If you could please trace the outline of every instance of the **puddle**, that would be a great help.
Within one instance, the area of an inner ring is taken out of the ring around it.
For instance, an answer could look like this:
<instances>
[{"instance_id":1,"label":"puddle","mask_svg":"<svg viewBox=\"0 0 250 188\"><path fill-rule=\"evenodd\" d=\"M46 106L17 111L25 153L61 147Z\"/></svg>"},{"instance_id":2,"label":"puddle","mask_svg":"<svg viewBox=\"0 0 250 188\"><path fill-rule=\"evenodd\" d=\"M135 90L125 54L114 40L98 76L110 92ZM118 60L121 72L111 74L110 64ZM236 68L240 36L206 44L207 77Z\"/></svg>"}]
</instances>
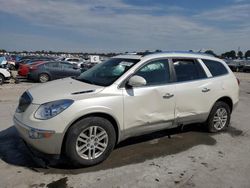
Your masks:
<instances>
[{"instance_id":1,"label":"puddle","mask_svg":"<svg viewBox=\"0 0 250 188\"><path fill-rule=\"evenodd\" d=\"M50 182L52 183L47 184L47 188L67 188L67 181L68 181L67 177L60 179L56 181Z\"/></svg>"}]
</instances>

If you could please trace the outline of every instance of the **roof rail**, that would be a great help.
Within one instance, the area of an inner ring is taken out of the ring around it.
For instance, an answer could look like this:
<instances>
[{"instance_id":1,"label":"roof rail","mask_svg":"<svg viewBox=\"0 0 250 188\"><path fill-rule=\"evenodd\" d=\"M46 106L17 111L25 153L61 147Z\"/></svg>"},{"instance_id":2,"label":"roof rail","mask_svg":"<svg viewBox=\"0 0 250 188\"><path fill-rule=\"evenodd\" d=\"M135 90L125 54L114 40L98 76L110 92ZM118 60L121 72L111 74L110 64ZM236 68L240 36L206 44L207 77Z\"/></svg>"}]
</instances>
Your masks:
<instances>
[{"instance_id":1,"label":"roof rail","mask_svg":"<svg viewBox=\"0 0 250 188\"><path fill-rule=\"evenodd\" d=\"M159 52L140 52L136 54L141 55L142 55L142 57L146 56L147 55L155 54L170 53L183 53L187 54L200 55L204 55L214 57L212 54L208 54L204 52L198 52L184 51L163 51Z\"/></svg>"}]
</instances>

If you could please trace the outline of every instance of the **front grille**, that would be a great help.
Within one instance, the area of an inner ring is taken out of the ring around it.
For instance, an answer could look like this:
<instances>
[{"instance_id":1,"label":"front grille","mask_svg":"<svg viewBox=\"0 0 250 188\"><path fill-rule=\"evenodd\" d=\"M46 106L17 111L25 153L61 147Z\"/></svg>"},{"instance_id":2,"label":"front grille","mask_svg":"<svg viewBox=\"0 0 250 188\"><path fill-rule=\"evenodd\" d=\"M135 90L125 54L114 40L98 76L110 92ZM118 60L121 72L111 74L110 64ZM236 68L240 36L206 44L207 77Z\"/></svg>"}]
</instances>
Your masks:
<instances>
[{"instance_id":1,"label":"front grille","mask_svg":"<svg viewBox=\"0 0 250 188\"><path fill-rule=\"evenodd\" d=\"M19 104L17 108L17 112L22 113L20 112L25 112L25 111L31 103L32 102L32 98L30 94L28 92L24 92L20 98L19 100Z\"/></svg>"}]
</instances>

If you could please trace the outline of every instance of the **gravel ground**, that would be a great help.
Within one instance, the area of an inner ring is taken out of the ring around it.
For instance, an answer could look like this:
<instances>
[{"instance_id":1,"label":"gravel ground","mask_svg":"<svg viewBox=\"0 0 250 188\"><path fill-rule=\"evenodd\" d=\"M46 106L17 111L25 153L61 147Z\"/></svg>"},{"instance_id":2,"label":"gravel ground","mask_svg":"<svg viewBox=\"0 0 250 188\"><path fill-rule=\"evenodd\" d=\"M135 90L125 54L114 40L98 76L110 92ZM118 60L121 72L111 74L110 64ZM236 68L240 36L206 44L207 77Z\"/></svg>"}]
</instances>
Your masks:
<instances>
[{"instance_id":1,"label":"gravel ground","mask_svg":"<svg viewBox=\"0 0 250 188\"><path fill-rule=\"evenodd\" d=\"M238 73L236 76L241 80L240 101L239 106L233 113L230 127L228 131L218 134L209 134L205 132L202 127L195 125L184 127L184 130L173 129L127 140L121 143L104 163L90 168L71 169L68 165L61 165L42 167L42 161L34 157L22 142L13 126L12 117L18 102L18 99L22 92L36 84L24 82L16 85L12 84L6 84L0 87L0 188L9 187L21 188L50 187L48 188L58 187L62 188L67 187L81 188L82 187L209 187L213 188L232 187L250 187L250 130L249 126L250 114L250 74Z\"/></svg>"}]
</instances>

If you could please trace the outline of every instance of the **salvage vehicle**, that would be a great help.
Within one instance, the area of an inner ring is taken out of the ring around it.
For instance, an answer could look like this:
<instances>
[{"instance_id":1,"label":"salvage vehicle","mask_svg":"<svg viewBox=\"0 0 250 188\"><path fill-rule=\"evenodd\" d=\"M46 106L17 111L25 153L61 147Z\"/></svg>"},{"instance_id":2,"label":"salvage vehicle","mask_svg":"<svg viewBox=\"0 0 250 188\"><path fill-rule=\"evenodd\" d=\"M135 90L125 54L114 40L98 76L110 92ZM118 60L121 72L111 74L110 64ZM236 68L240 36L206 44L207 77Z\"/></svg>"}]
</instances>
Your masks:
<instances>
[{"instance_id":1,"label":"salvage vehicle","mask_svg":"<svg viewBox=\"0 0 250 188\"><path fill-rule=\"evenodd\" d=\"M78 76L81 74L81 70L77 67L71 64L72 63L57 61L50 61L48 62L47 62L35 64L29 67L29 70L27 78L30 80L35 81L37 81L43 83L53 80L59 79L62 78L74 76Z\"/></svg>"},{"instance_id":2,"label":"salvage vehicle","mask_svg":"<svg viewBox=\"0 0 250 188\"><path fill-rule=\"evenodd\" d=\"M233 60L229 60L231 61L226 61L227 64L231 70L235 72L239 72L243 71L244 63L245 65L244 61L240 60L241 61Z\"/></svg>"},{"instance_id":3,"label":"salvage vehicle","mask_svg":"<svg viewBox=\"0 0 250 188\"><path fill-rule=\"evenodd\" d=\"M181 126L193 123L201 123L205 125L210 133L226 130L230 121L231 114L239 102L239 82L224 61L208 55L197 53L166 52L146 55L119 55L103 63L97 65L83 73L79 77L62 79L48 83L29 89L22 95L14 117L15 126L26 143L42 153L66 156L73 165L91 166L100 163L106 159L118 143L127 138L165 129Z\"/></svg>"},{"instance_id":4,"label":"salvage vehicle","mask_svg":"<svg viewBox=\"0 0 250 188\"><path fill-rule=\"evenodd\" d=\"M243 72L250 72L250 61L246 61L246 62L243 68Z\"/></svg>"},{"instance_id":5,"label":"salvage vehicle","mask_svg":"<svg viewBox=\"0 0 250 188\"><path fill-rule=\"evenodd\" d=\"M11 75L9 71L7 70L9 69L4 68L0 68L0 85L1 85L6 81L4 80L9 80L11 77Z\"/></svg>"},{"instance_id":6,"label":"salvage vehicle","mask_svg":"<svg viewBox=\"0 0 250 188\"><path fill-rule=\"evenodd\" d=\"M30 70L30 67L35 67L35 66L43 63L46 61L36 60L29 60L28 62L23 64L19 64L18 73L19 76L27 77L28 74Z\"/></svg>"}]
</instances>

